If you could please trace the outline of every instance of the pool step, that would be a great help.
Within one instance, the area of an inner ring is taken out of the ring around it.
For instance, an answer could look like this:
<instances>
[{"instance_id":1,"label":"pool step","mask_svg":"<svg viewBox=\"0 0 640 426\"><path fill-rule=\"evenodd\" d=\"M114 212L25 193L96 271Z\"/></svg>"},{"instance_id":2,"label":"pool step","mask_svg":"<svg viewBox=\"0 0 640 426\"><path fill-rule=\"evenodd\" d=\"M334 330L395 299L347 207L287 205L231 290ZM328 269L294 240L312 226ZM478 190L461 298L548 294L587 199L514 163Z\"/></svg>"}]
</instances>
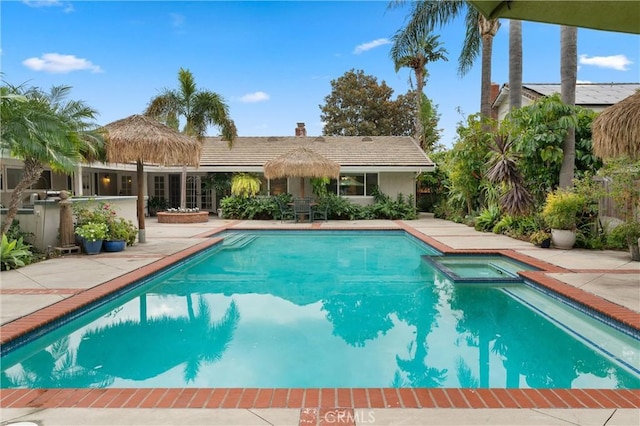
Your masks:
<instances>
[{"instance_id":1,"label":"pool step","mask_svg":"<svg viewBox=\"0 0 640 426\"><path fill-rule=\"evenodd\" d=\"M240 249L246 246L256 239L257 237L256 235L244 234L234 234L224 238L222 245L223 249Z\"/></svg>"}]
</instances>

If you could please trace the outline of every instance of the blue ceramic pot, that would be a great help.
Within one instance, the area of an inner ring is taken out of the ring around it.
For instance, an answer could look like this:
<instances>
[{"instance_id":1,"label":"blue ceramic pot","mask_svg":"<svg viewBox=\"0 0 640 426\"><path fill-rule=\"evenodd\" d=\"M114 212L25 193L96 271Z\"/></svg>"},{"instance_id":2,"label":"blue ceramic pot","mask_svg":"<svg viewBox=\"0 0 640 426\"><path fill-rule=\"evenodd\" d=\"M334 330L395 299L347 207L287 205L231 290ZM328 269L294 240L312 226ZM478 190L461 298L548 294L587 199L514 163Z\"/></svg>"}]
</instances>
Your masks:
<instances>
[{"instance_id":1,"label":"blue ceramic pot","mask_svg":"<svg viewBox=\"0 0 640 426\"><path fill-rule=\"evenodd\" d=\"M106 252L117 252L122 251L125 249L126 243L124 240L105 240L103 243L103 250Z\"/></svg>"},{"instance_id":2,"label":"blue ceramic pot","mask_svg":"<svg viewBox=\"0 0 640 426\"><path fill-rule=\"evenodd\" d=\"M100 252L102 248L103 242L102 240L91 241L83 240L83 247L85 252L90 255L101 253Z\"/></svg>"}]
</instances>

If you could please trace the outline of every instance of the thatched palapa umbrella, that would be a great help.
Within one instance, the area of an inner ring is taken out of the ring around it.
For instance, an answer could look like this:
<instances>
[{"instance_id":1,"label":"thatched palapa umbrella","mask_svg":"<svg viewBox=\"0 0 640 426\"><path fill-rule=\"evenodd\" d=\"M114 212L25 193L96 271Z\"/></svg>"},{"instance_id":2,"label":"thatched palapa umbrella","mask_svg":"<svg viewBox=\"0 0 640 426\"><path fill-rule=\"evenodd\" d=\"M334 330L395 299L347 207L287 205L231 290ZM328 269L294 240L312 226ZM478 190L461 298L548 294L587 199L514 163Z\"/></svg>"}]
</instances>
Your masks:
<instances>
[{"instance_id":1,"label":"thatched palapa umbrella","mask_svg":"<svg viewBox=\"0 0 640 426\"><path fill-rule=\"evenodd\" d=\"M148 163L166 166L173 165L191 165L198 166L202 147L200 142L195 139L181 134L167 126L151 118L141 115L134 115L115 121L105 126L106 133L105 137L106 143L107 160L111 163L137 163L137 211L140 243L146 243L144 215L144 178L143 165Z\"/></svg>"},{"instance_id":2,"label":"thatched palapa umbrella","mask_svg":"<svg viewBox=\"0 0 640 426\"><path fill-rule=\"evenodd\" d=\"M321 178L325 177L338 178L340 171L340 165L334 161L330 160L323 156L305 147L299 147L264 163L264 174L267 179L290 177L301 177L301 195L304 196L304 187L303 182L305 177L314 177Z\"/></svg>"},{"instance_id":3,"label":"thatched palapa umbrella","mask_svg":"<svg viewBox=\"0 0 640 426\"><path fill-rule=\"evenodd\" d=\"M602 158L613 158L627 156L633 159L640 159L640 90L634 94L607 108L592 122L593 153Z\"/></svg>"}]
</instances>

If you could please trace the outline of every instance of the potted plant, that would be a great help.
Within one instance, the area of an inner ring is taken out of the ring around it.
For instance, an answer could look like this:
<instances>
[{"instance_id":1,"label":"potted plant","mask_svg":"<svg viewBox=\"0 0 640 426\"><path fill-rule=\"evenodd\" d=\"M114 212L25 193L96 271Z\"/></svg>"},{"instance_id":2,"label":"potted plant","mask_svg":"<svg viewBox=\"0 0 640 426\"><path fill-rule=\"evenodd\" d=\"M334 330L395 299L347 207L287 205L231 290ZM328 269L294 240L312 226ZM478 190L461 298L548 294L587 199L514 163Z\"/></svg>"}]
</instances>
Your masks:
<instances>
[{"instance_id":1,"label":"potted plant","mask_svg":"<svg viewBox=\"0 0 640 426\"><path fill-rule=\"evenodd\" d=\"M564 249L571 249L575 243L576 237L575 231L576 227L577 215L584 207L586 202L583 196L569 190L559 188L558 190L548 193L541 216L549 226L551 228L552 242L555 248Z\"/></svg>"},{"instance_id":2,"label":"potted plant","mask_svg":"<svg viewBox=\"0 0 640 426\"><path fill-rule=\"evenodd\" d=\"M82 238L83 248L87 254L98 254L101 250L103 242L107 235L108 229L107 225L105 223L89 222L76 228L75 234Z\"/></svg>"},{"instance_id":3,"label":"potted plant","mask_svg":"<svg viewBox=\"0 0 640 426\"><path fill-rule=\"evenodd\" d=\"M159 197L150 197L147 204L149 216L156 216L158 211L166 210L169 206L168 202L165 198Z\"/></svg>"},{"instance_id":4,"label":"potted plant","mask_svg":"<svg viewBox=\"0 0 640 426\"><path fill-rule=\"evenodd\" d=\"M640 222L631 220L621 223L612 229L608 237L608 242L617 247L623 247L626 245L629 249L632 261L640 261Z\"/></svg>"},{"instance_id":5,"label":"potted plant","mask_svg":"<svg viewBox=\"0 0 640 426\"><path fill-rule=\"evenodd\" d=\"M539 230L529 235L529 239L531 243L542 248L549 248L551 244L551 233L545 230Z\"/></svg>"},{"instance_id":6,"label":"potted plant","mask_svg":"<svg viewBox=\"0 0 640 426\"><path fill-rule=\"evenodd\" d=\"M121 217L119 217L108 221L108 230L106 238L103 244L104 251L115 252L124 250L126 245L133 245L135 242L137 234L137 229L132 222Z\"/></svg>"}]
</instances>

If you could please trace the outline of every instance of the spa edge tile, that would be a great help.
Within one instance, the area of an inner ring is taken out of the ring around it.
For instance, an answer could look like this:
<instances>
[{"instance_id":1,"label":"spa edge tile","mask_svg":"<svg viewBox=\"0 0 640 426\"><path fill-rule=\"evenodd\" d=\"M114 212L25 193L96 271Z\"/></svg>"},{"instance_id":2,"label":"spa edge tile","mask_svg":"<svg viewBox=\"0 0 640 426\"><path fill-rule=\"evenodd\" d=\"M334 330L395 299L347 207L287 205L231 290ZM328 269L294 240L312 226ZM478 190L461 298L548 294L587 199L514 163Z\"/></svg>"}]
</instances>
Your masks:
<instances>
[{"instance_id":1,"label":"spa edge tile","mask_svg":"<svg viewBox=\"0 0 640 426\"><path fill-rule=\"evenodd\" d=\"M348 408L353 407L352 396L352 390L348 388L341 388L337 389L337 403L336 407L346 407Z\"/></svg>"},{"instance_id":2,"label":"spa edge tile","mask_svg":"<svg viewBox=\"0 0 640 426\"><path fill-rule=\"evenodd\" d=\"M364 388L352 388L353 404L353 408L367 408L371 406L368 399L367 390Z\"/></svg>"},{"instance_id":3,"label":"spa edge tile","mask_svg":"<svg viewBox=\"0 0 640 426\"><path fill-rule=\"evenodd\" d=\"M385 399L384 401L382 390L378 388L369 388L367 390L369 398L370 408L386 408Z\"/></svg>"},{"instance_id":4,"label":"spa edge tile","mask_svg":"<svg viewBox=\"0 0 640 426\"><path fill-rule=\"evenodd\" d=\"M437 408L452 408L453 406L446 393L443 389L433 388L435 389L428 389L435 403Z\"/></svg>"},{"instance_id":5,"label":"spa edge tile","mask_svg":"<svg viewBox=\"0 0 640 426\"><path fill-rule=\"evenodd\" d=\"M210 398L212 394L211 389L202 388L198 388L195 393L188 405L187 408L204 408L206 404Z\"/></svg>"},{"instance_id":6,"label":"spa edge tile","mask_svg":"<svg viewBox=\"0 0 640 426\"><path fill-rule=\"evenodd\" d=\"M401 407L406 408L419 408L419 404L413 391L413 389L409 388L398 388L398 392L401 402Z\"/></svg>"},{"instance_id":7,"label":"spa edge tile","mask_svg":"<svg viewBox=\"0 0 640 426\"><path fill-rule=\"evenodd\" d=\"M487 408L504 408L496 396L491 392L491 389L481 388L483 389L475 389L478 396L484 403Z\"/></svg>"},{"instance_id":8,"label":"spa edge tile","mask_svg":"<svg viewBox=\"0 0 640 426\"><path fill-rule=\"evenodd\" d=\"M131 399L136 392L137 389L129 388L125 389L105 407L110 408L121 408L127 406L127 402Z\"/></svg>"},{"instance_id":9,"label":"spa edge tile","mask_svg":"<svg viewBox=\"0 0 640 426\"><path fill-rule=\"evenodd\" d=\"M463 395L468 402L469 403L469 407L474 408L487 408L483 401L477 393L476 389L466 388L459 389Z\"/></svg>"},{"instance_id":10,"label":"spa edge tile","mask_svg":"<svg viewBox=\"0 0 640 426\"><path fill-rule=\"evenodd\" d=\"M154 388L141 403L139 406L141 408L153 408L157 407L158 401L163 397L167 390L168 389L162 388Z\"/></svg>"},{"instance_id":11,"label":"spa edge tile","mask_svg":"<svg viewBox=\"0 0 640 426\"><path fill-rule=\"evenodd\" d=\"M320 400L319 407L326 408L336 407L336 389L332 388L322 388L320 391Z\"/></svg>"},{"instance_id":12,"label":"spa edge tile","mask_svg":"<svg viewBox=\"0 0 640 426\"><path fill-rule=\"evenodd\" d=\"M510 396L509 392L505 389L500 388L490 389L496 397L504 408L521 408L517 402Z\"/></svg>"},{"instance_id":13,"label":"spa edge tile","mask_svg":"<svg viewBox=\"0 0 640 426\"><path fill-rule=\"evenodd\" d=\"M449 388L444 390L445 391L454 408L469 408L470 406L468 402L460 391L461 390L453 388Z\"/></svg>"},{"instance_id":14,"label":"spa edge tile","mask_svg":"<svg viewBox=\"0 0 640 426\"><path fill-rule=\"evenodd\" d=\"M168 389L166 393L163 396L158 402L156 406L158 408L170 408L178 398L182 390L182 389L178 388L176 389Z\"/></svg>"},{"instance_id":15,"label":"spa edge tile","mask_svg":"<svg viewBox=\"0 0 640 426\"><path fill-rule=\"evenodd\" d=\"M274 389L259 389L255 400L253 408L267 408L271 406L272 398L274 394Z\"/></svg>"},{"instance_id":16,"label":"spa edge tile","mask_svg":"<svg viewBox=\"0 0 640 426\"><path fill-rule=\"evenodd\" d=\"M254 388L246 388L243 392L236 408L254 408L254 402L258 393L258 389Z\"/></svg>"},{"instance_id":17,"label":"spa edge tile","mask_svg":"<svg viewBox=\"0 0 640 426\"><path fill-rule=\"evenodd\" d=\"M413 390L416 397L421 408L435 408L436 404L430 393L428 389L424 388L418 388Z\"/></svg>"},{"instance_id":18,"label":"spa edge tile","mask_svg":"<svg viewBox=\"0 0 640 426\"><path fill-rule=\"evenodd\" d=\"M386 402L385 407L388 408L397 408L401 407L401 402L398 394L396 388L383 388L382 390Z\"/></svg>"},{"instance_id":19,"label":"spa edge tile","mask_svg":"<svg viewBox=\"0 0 640 426\"><path fill-rule=\"evenodd\" d=\"M271 408L300 408L302 404L303 397L302 390L296 389L275 389L271 403ZM289 404L296 402L298 404L291 405ZM294 397L298 401L293 401ZM297 395L293 395L294 392ZM288 399L291 398L292 400Z\"/></svg>"},{"instance_id":20,"label":"spa edge tile","mask_svg":"<svg viewBox=\"0 0 640 426\"><path fill-rule=\"evenodd\" d=\"M226 398L227 394L230 390L226 388L215 388L211 393L211 395L205 405L205 408L217 408L221 407L222 403Z\"/></svg>"},{"instance_id":21,"label":"spa edge tile","mask_svg":"<svg viewBox=\"0 0 640 426\"><path fill-rule=\"evenodd\" d=\"M560 397L555 393L554 393L552 389L539 389L538 391L551 403L553 408L570 408L570 406Z\"/></svg>"},{"instance_id":22,"label":"spa edge tile","mask_svg":"<svg viewBox=\"0 0 640 426\"><path fill-rule=\"evenodd\" d=\"M242 395L244 390L241 388L230 388L224 400L222 401L221 408L237 408L238 403Z\"/></svg>"},{"instance_id":23,"label":"spa edge tile","mask_svg":"<svg viewBox=\"0 0 640 426\"><path fill-rule=\"evenodd\" d=\"M320 390L316 388L304 389L304 398L303 407L318 407L320 400Z\"/></svg>"},{"instance_id":24,"label":"spa edge tile","mask_svg":"<svg viewBox=\"0 0 640 426\"><path fill-rule=\"evenodd\" d=\"M146 388L141 388L136 390L136 391L122 408L138 408L142 402L146 399L149 394L151 393L152 389Z\"/></svg>"}]
</instances>

